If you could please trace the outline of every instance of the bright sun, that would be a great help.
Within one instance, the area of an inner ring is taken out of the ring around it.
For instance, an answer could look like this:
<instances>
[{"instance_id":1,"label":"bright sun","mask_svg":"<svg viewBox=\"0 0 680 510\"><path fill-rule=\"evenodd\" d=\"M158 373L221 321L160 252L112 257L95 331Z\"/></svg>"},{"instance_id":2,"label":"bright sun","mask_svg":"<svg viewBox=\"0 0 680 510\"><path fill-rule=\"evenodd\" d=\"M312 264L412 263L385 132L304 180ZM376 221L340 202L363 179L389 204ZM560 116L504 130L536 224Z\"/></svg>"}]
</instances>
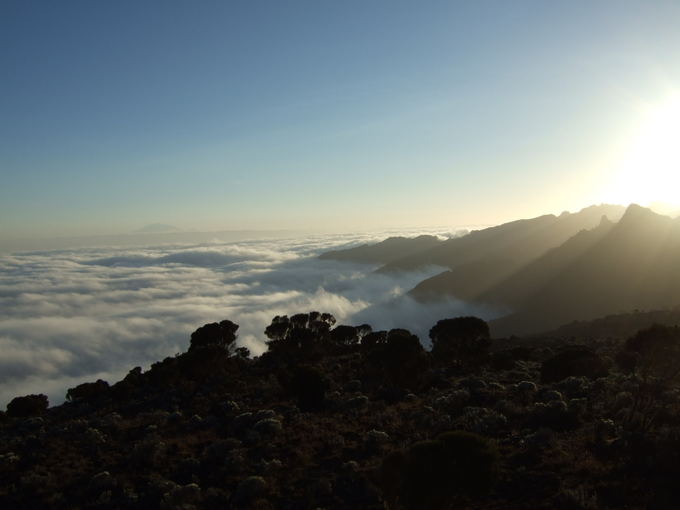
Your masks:
<instances>
[{"instance_id":1,"label":"bright sun","mask_svg":"<svg viewBox=\"0 0 680 510\"><path fill-rule=\"evenodd\" d=\"M648 110L619 167L611 187L607 194L612 201L624 204L633 203L644 205L651 205L655 203L663 203L667 205L680 206L680 93L661 104Z\"/></svg>"}]
</instances>

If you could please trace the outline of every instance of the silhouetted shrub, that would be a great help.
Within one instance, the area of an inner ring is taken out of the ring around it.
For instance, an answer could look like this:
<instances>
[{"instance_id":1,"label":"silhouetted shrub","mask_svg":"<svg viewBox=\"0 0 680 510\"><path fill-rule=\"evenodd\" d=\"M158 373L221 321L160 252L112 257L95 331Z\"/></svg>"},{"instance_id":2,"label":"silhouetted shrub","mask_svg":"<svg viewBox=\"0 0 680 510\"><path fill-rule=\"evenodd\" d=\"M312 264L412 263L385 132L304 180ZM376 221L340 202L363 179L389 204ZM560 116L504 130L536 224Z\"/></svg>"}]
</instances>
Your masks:
<instances>
[{"instance_id":1,"label":"silhouetted shrub","mask_svg":"<svg viewBox=\"0 0 680 510\"><path fill-rule=\"evenodd\" d=\"M310 411L317 410L323 407L329 385L327 378L315 367L301 366L295 369L289 381L283 381L284 386L288 387L289 391L296 399L298 407L303 411Z\"/></svg>"},{"instance_id":2,"label":"silhouetted shrub","mask_svg":"<svg viewBox=\"0 0 680 510\"><path fill-rule=\"evenodd\" d=\"M346 325L339 325L329 332L329 340L333 343L339 345L356 345L359 341L359 333L358 328Z\"/></svg>"},{"instance_id":3,"label":"silhouetted shrub","mask_svg":"<svg viewBox=\"0 0 680 510\"><path fill-rule=\"evenodd\" d=\"M207 345L191 350L179 356L162 367L153 365L149 376L156 381L168 377L176 381L178 376L195 381L210 379L215 380L233 376L238 369L238 358L232 355L220 345ZM165 372L156 374L157 371Z\"/></svg>"},{"instance_id":4,"label":"silhouetted shrub","mask_svg":"<svg viewBox=\"0 0 680 510\"><path fill-rule=\"evenodd\" d=\"M361 341L361 345L362 349L366 350L370 350L377 346L385 343L387 338L387 331L374 331L376 332L371 332L362 337Z\"/></svg>"},{"instance_id":5,"label":"silhouetted shrub","mask_svg":"<svg viewBox=\"0 0 680 510\"><path fill-rule=\"evenodd\" d=\"M66 397L68 401L74 401L94 398L107 394L109 389L109 383L101 379L99 379L95 382L81 384L73 388L68 389L67 392Z\"/></svg>"},{"instance_id":6,"label":"silhouetted shrub","mask_svg":"<svg viewBox=\"0 0 680 510\"><path fill-rule=\"evenodd\" d=\"M571 376L580 376L595 379L601 377L605 377L608 373L608 369L606 364L600 356L591 350L584 346L572 346L543 362L541 368L541 381L544 383L558 382Z\"/></svg>"},{"instance_id":7,"label":"silhouetted shrub","mask_svg":"<svg viewBox=\"0 0 680 510\"><path fill-rule=\"evenodd\" d=\"M637 333L628 339L616 357L617 363L622 370L634 373L638 379L638 384L632 385L629 390L630 403L620 413L621 424L627 431L643 435L664 424L674 426L677 421L677 412L672 391L680 381L680 328L658 325L654 325Z\"/></svg>"},{"instance_id":8,"label":"silhouetted shrub","mask_svg":"<svg viewBox=\"0 0 680 510\"><path fill-rule=\"evenodd\" d=\"M235 342L237 337L236 332L240 326L228 320L224 320L219 323L213 323L207 324L197 329L191 336L189 351L208 346L217 346L222 348L231 353L235 352Z\"/></svg>"},{"instance_id":9,"label":"silhouetted shrub","mask_svg":"<svg viewBox=\"0 0 680 510\"><path fill-rule=\"evenodd\" d=\"M510 370L514 368L517 361L525 361L531 359L531 350L524 347L517 347L515 348L502 350L491 354L489 359L491 366L494 370Z\"/></svg>"},{"instance_id":10,"label":"silhouetted shrub","mask_svg":"<svg viewBox=\"0 0 680 510\"><path fill-rule=\"evenodd\" d=\"M267 343L271 347L274 342L281 341L286 338L288 332L291 327L290 321L288 317L284 315L285 316L274 316L270 325L265 328L265 335L270 339Z\"/></svg>"},{"instance_id":11,"label":"silhouetted shrub","mask_svg":"<svg viewBox=\"0 0 680 510\"><path fill-rule=\"evenodd\" d=\"M7 415L11 417L27 417L38 416L44 413L47 409L49 404L47 396L43 394L30 394L32 395L23 396L14 398L7 406Z\"/></svg>"},{"instance_id":12,"label":"silhouetted shrub","mask_svg":"<svg viewBox=\"0 0 680 510\"><path fill-rule=\"evenodd\" d=\"M488 493L496 477L499 456L494 443L484 437L461 431L453 431L442 434L435 440L418 442L402 454L392 454L384 460L381 471L383 489L390 509L396 509L396 498L406 510L425 509L435 510L451 508L455 503L471 497L479 497Z\"/></svg>"},{"instance_id":13,"label":"silhouetted shrub","mask_svg":"<svg viewBox=\"0 0 680 510\"><path fill-rule=\"evenodd\" d=\"M617 357L617 362L620 367L635 372L648 382L652 380L661 385L667 385L680 381L680 328L659 325L655 325L649 328L640 331L627 340L624 347Z\"/></svg>"},{"instance_id":14,"label":"silhouetted shrub","mask_svg":"<svg viewBox=\"0 0 680 510\"><path fill-rule=\"evenodd\" d=\"M430 330L429 335L432 341L432 354L438 360L444 362L457 361L465 365L476 365L485 360L490 346L490 334L488 324L484 321L476 317L461 317L457 318L439 320Z\"/></svg>"},{"instance_id":15,"label":"silhouetted shrub","mask_svg":"<svg viewBox=\"0 0 680 510\"><path fill-rule=\"evenodd\" d=\"M359 341L372 332L372 327L368 324L362 324L356 327L359 338Z\"/></svg>"},{"instance_id":16,"label":"silhouetted shrub","mask_svg":"<svg viewBox=\"0 0 680 510\"><path fill-rule=\"evenodd\" d=\"M290 317L284 316L276 316L265 330L265 335L269 338L267 342L269 354L279 358L290 359L312 359L323 354L324 347L330 328L337 321L330 313L311 312L303 314L297 314Z\"/></svg>"},{"instance_id":17,"label":"silhouetted shrub","mask_svg":"<svg viewBox=\"0 0 680 510\"><path fill-rule=\"evenodd\" d=\"M417 387L428 365L428 358L417 336L404 329L392 329L386 334L385 343L377 345L372 355L371 361L382 366L388 382L403 388L413 388Z\"/></svg>"}]
</instances>

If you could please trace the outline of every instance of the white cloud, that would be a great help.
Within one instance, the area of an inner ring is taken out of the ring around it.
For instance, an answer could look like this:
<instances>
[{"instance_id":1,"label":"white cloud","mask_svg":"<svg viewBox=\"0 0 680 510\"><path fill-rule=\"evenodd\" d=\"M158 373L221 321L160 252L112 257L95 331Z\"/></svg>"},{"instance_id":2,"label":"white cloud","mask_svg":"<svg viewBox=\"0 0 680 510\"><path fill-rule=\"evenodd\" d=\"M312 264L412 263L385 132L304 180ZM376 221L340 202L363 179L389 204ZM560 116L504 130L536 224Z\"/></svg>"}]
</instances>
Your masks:
<instances>
[{"instance_id":1,"label":"white cloud","mask_svg":"<svg viewBox=\"0 0 680 510\"><path fill-rule=\"evenodd\" d=\"M239 341L257 355L265 349L263 330L275 315L318 310L333 313L340 323L369 323L376 329L407 327L426 340L427 330L440 318L471 312L463 303L446 303L426 307L400 295L441 268L393 276L372 273L375 267L316 259L319 253L340 246L381 240L386 234L367 235L336 235L226 243L216 241L200 245L86 249L33 252L0 256L0 406L16 395L41 392L47 394L53 404L63 401L67 387L101 378L114 382L137 364L146 368L152 363L187 349L190 333L205 323L228 319L240 324Z\"/></svg>"}]
</instances>

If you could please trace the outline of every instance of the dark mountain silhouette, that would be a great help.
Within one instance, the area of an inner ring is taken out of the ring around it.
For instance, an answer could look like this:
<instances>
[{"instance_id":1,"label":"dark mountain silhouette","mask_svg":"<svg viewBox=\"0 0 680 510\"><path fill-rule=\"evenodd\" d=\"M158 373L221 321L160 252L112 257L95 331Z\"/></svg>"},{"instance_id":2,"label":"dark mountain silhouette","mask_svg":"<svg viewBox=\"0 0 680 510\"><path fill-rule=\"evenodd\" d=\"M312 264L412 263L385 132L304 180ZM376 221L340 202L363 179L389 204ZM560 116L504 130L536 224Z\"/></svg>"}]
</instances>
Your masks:
<instances>
[{"instance_id":1,"label":"dark mountain silhouette","mask_svg":"<svg viewBox=\"0 0 680 510\"><path fill-rule=\"evenodd\" d=\"M672 307L680 303L680 222L636 205L631 205L619 223L613 226L602 225L593 231L581 234L549 253L500 284L477 296L480 301L505 305L517 312L492 322L492 330L495 335L524 334L546 330L574 320L586 320L609 314L637 309L648 310Z\"/></svg>"},{"instance_id":2,"label":"dark mountain silhouette","mask_svg":"<svg viewBox=\"0 0 680 510\"><path fill-rule=\"evenodd\" d=\"M517 260L499 257L488 257L484 260L462 265L452 270L423 281L410 292L413 296L421 300L439 297L444 294L451 295L461 299L477 301L495 305L516 307L526 296L542 286L557 273L562 270L610 231L614 224L604 215L599 226L592 230L583 230L559 247L552 249L532 263L517 271Z\"/></svg>"},{"instance_id":3,"label":"dark mountain silhouette","mask_svg":"<svg viewBox=\"0 0 680 510\"><path fill-rule=\"evenodd\" d=\"M558 216L546 215L531 219L520 220L473 232L462 237L444 241L439 245L427 250L398 258L380 269L383 272L409 270L428 265L441 265L452 269L467 264L483 264L483 268L508 274L540 256L549 249L558 246L583 229L591 229L600 223L603 215L615 221L621 217L624 211L624 207L612 205L600 205L586 208L576 213L565 212ZM501 265L504 269L493 269Z\"/></svg>"},{"instance_id":4,"label":"dark mountain silhouette","mask_svg":"<svg viewBox=\"0 0 680 510\"><path fill-rule=\"evenodd\" d=\"M522 268L543 255L546 251L559 246L579 231L592 228L603 222L603 217L617 219L623 214L624 208L617 206L592 206L574 214L564 213L560 216L548 215L528 220L520 220L472 233L467 236L449 241L439 247L414 257L401 259L380 269L385 272L392 270L400 263L403 267L416 267L425 260L449 266L451 270L432 277L418 285L410 294L418 300L436 300L446 295L465 300L477 300L483 292L510 277Z\"/></svg>"},{"instance_id":5,"label":"dark mountain silhouette","mask_svg":"<svg viewBox=\"0 0 680 510\"><path fill-rule=\"evenodd\" d=\"M321 254L319 258L323 259L332 260L358 262L365 263L386 264L391 262L398 258L422 252L444 243L435 236L427 235L422 235L415 238L397 237L391 237L377 244L366 244L356 247L331 251Z\"/></svg>"},{"instance_id":6,"label":"dark mountain silhouette","mask_svg":"<svg viewBox=\"0 0 680 510\"><path fill-rule=\"evenodd\" d=\"M537 335L543 338L569 339L578 338L584 339L603 338L624 339L632 336L640 330L649 328L654 325L675 326L680 326L680 307L665 310L643 311L637 310L626 313L613 314L590 321L575 321L548 332Z\"/></svg>"}]
</instances>

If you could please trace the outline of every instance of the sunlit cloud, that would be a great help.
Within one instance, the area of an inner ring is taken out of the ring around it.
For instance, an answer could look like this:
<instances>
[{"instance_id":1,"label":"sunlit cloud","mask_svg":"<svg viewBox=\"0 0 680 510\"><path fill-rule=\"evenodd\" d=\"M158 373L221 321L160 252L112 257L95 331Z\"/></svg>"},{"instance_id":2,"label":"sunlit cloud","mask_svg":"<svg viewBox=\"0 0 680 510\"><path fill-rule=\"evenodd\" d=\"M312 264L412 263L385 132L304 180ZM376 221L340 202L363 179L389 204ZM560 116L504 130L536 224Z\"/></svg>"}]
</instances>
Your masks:
<instances>
[{"instance_id":1,"label":"sunlit cloud","mask_svg":"<svg viewBox=\"0 0 680 510\"><path fill-rule=\"evenodd\" d=\"M378 329L409 327L427 343L427 332L437 319L471 311L464 303L444 302L437 306L422 305L402 295L425 278L443 270L434 266L417 272L388 275L374 273L375 266L316 259L317 254L335 247L382 239L388 234L340 235L231 243L215 242L202 245L64 250L15 254L0 257L0 406L18 394L46 392L54 404L63 400L67 387L101 377L113 382L121 378L134 366L148 367L152 363L187 349L190 333L203 324L228 318L240 324L239 342L257 356L267 348L263 331L274 316L312 310L329 311L342 323L368 323Z\"/></svg>"}]
</instances>

